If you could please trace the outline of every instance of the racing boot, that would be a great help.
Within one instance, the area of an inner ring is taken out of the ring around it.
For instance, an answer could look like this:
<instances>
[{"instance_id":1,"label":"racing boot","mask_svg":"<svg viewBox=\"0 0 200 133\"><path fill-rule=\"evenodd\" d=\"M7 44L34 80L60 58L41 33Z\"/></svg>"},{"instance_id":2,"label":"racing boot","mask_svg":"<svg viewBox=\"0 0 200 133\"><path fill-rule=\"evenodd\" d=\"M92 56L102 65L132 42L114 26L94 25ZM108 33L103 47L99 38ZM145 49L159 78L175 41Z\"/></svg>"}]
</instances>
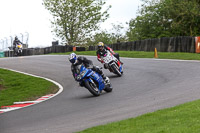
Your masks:
<instances>
[{"instance_id":1,"label":"racing boot","mask_svg":"<svg viewBox=\"0 0 200 133\"><path fill-rule=\"evenodd\" d=\"M122 65L125 64L120 60L119 60Z\"/></svg>"},{"instance_id":2,"label":"racing boot","mask_svg":"<svg viewBox=\"0 0 200 133\"><path fill-rule=\"evenodd\" d=\"M102 73L101 75L104 80L106 79L106 76Z\"/></svg>"},{"instance_id":3,"label":"racing boot","mask_svg":"<svg viewBox=\"0 0 200 133\"><path fill-rule=\"evenodd\" d=\"M108 84L109 78L107 77L103 74L101 75L106 85L107 82Z\"/></svg>"}]
</instances>

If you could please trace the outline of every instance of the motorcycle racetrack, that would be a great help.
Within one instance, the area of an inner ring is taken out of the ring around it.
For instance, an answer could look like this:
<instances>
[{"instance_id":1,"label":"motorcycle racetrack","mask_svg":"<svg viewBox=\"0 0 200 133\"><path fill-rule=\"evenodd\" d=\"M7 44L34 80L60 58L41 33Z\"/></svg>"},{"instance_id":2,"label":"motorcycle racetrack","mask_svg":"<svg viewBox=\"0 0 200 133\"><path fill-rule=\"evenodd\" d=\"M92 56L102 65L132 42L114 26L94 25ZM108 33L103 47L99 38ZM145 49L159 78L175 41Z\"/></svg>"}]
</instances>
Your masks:
<instances>
[{"instance_id":1,"label":"motorcycle racetrack","mask_svg":"<svg viewBox=\"0 0 200 133\"><path fill-rule=\"evenodd\" d=\"M155 59L145 59L125 58L121 58L124 64L124 73L122 77L118 77L107 70L103 69L104 73L110 78L114 90L110 93L103 92L99 97L95 97L87 90L79 85L73 78L71 71L70 63L67 55L43 55L41 56L13 57L14 58L0 58L0 67L11 69L36 75L48 78L60 83L63 87L63 92L56 96L48 100L35 105L12 111L0 114L0 133L70 133L82 130L94 126L138 116L143 114L161 109L175 106L180 104L198 99L200 99L200 61L165 60ZM86 56L92 60L95 65L102 66L97 60L95 56Z\"/></svg>"}]
</instances>

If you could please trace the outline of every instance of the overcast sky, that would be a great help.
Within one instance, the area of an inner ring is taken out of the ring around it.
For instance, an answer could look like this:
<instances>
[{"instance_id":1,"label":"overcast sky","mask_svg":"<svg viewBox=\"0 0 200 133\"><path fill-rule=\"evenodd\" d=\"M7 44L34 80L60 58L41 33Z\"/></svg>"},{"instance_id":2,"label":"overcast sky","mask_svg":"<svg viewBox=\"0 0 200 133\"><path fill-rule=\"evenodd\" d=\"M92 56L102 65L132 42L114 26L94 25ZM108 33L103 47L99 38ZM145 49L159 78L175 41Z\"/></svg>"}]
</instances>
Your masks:
<instances>
[{"instance_id":1,"label":"overcast sky","mask_svg":"<svg viewBox=\"0 0 200 133\"><path fill-rule=\"evenodd\" d=\"M49 20L51 17L49 13L44 7L42 4L42 0L0 0L0 42L2 41L1 39L5 39L5 37L9 39L10 39L10 35L14 37L16 35L20 38L21 34L24 34L24 43L26 40L26 36L28 32L29 34L29 47L42 47L51 46L51 41L52 43L54 37L51 32L51 27L50 20ZM122 23L126 27L125 23L130 21L131 19L136 17L136 13L138 9L138 6L142 5L141 4L141 0L107 0L107 5L111 5L113 7L109 10L110 18L105 21L101 26L102 29L106 29L108 30L112 28L111 22L112 23L117 24Z\"/></svg>"}]
</instances>

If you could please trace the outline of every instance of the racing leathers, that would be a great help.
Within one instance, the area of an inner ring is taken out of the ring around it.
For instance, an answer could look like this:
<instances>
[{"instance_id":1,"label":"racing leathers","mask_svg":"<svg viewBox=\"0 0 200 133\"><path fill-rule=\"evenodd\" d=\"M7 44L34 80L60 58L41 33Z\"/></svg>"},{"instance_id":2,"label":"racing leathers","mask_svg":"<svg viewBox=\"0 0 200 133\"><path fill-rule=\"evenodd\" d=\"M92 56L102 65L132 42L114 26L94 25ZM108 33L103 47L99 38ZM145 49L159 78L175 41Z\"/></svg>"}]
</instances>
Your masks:
<instances>
[{"instance_id":1,"label":"racing leathers","mask_svg":"<svg viewBox=\"0 0 200 133\"><path fill-rule=\"evenodd\" d=\"M16 36L15 39L13 42L13 50L16 55L17 50L16 52L17 48L17 45L22 44L23 44Z\"/></svg>"},{"instance_id":2,"label":"racing leathers","mask_svg":"<svg viewBox=\"0 0 200 133\"><path fill-rule=\"evenodd\" d=\"M80 56L76 59L78 60L73 64L71 65L71 69L74 79L77 80L77 76L80 72L80 66L83 64L86 68L90 68L94 71L100 74L103 78L103 79L107 79L106 78L103 73L101 69L96 66L94 66L92 61L87 59L86 57Z\"/></svg>"},{"instance_id":3,"label":"racing leathers","mask_svg":"<svg viewBox=\"0 0 200 133\"><path fill-rule=\"evenodd\" d=\"M13 41L13 48L16 48L18 46L16 45L23 44L18 38L14 38L16 39Z\"/></svg>"},{"instance_id":4,"label":"racing leathers","mask_svg":"<svg viewBox=\"0 0 200 133\"><path fill-rule=\"evenodd\" d=\"M102 62L100 63L104 63L104 62L101 58L102 55L103 57L106 51L107 50L111 52L118 60L122 63L119 58L119 54L114 52L111 48L105 45L102 47L104 47L103 50L98 49L97 52L96 51L98 61ZM107 69L107 66L106 68L104 64L104 68Z\"/></svg>"}]
</instances>

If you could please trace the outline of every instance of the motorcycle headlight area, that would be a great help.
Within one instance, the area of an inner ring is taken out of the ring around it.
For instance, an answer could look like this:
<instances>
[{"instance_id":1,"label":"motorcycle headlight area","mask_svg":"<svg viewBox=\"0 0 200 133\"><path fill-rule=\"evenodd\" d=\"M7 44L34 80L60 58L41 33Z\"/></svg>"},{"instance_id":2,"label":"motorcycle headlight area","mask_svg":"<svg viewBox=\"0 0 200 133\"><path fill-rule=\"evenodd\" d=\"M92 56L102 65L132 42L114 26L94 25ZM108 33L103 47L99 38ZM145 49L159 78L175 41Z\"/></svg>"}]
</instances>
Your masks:
<instances>
[{"instance_id":1,"label":"motorcycle headlight area","mask_svg":"<svg viewBox=\"0 0 200 133\"><path fill-rule=\"evenodd\" d=\"M22 48L22 45L17 45L18 48Z\"/></svg>"},{"instance_id":2,"label":"motorcycle headlight area","mask_svg":"<svg viewBox=\"0 0 200 133\"><path fill-rule=\"evenodd\" d=\"M83 71L77 76L77 80L81 80L82 78L86 73L86 71Z\"/></svg>"}]
</instances>

